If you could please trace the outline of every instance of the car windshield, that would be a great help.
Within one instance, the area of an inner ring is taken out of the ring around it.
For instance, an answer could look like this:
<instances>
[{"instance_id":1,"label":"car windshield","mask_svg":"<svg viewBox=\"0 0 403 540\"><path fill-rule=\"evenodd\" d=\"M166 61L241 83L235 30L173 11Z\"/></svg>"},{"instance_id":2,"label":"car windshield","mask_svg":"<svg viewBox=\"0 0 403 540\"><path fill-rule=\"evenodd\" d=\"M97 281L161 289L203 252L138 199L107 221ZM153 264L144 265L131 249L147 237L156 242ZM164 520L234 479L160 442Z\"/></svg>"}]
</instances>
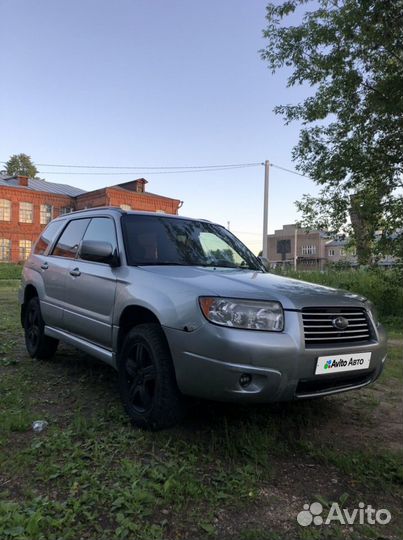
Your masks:
<instances>
[{"instance_id":1,"label":"car windshield","mask_svg":"<svg viewBox=\"0 0 403 540\"><path fill-rule=\"evenodd\" d=\"M206 222L157 216L126 214L122 218L127 257L129 265L178 265L235 268L262 270L260 263L247 247L222 226Z\"/></svg>"}]
</instances>

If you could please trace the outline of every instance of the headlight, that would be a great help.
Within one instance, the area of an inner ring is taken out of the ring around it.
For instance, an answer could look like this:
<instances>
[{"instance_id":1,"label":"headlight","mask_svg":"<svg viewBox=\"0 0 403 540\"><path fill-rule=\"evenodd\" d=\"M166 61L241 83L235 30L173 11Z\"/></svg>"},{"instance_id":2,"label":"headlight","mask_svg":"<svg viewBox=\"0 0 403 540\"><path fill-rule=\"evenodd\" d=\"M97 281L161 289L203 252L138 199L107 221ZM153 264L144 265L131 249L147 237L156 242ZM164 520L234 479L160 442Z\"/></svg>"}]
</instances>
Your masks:
<instances>
[{"instance_id":1,"label":"headlight","mask_svg":"<svg viewBox=\"0 0 403 540\"><path fill-rule=\"evenodd\" d=\"M238 328L267 331L274 331L279 332L283 330L284 326L284 316L282 307L280 303L272 301L258 301L226 298L214 297L200 297L199 301L201 309L205 317L211 322L219 325Z\"/></svg>"}]
</instances>

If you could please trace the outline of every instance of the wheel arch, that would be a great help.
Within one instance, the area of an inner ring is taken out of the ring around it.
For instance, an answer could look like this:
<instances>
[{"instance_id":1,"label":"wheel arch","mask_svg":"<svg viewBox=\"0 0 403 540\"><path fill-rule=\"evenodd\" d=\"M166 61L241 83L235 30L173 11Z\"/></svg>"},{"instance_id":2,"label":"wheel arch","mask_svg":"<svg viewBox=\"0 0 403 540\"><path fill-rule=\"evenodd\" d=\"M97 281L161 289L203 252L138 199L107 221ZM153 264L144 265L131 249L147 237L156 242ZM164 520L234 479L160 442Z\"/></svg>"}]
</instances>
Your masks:
<instances>
[{"instance_id":1,"label":"wheel arch","mask_svg":"<svg viewBox=\"0 0 403 540\"><path fill-rule=\"evenodd\" d=\"M21 312L20 317L22 327L24 324L24 320L26 307L28 302L33 298L39 296L38 292L35 286L31 284L27 284L24 290L24 293L23 302L21 305Z\"/></svg>"},{"instance_id":2,"label":"wheel arch","mask_svg":"<svg viewBox=\"0 0 403 540\"><path fill-rule=\"evenodd\" d=\"M129 305L124 308L119 318L119 327L118 329L116 346L117 352L117 356L119 356L123 341L125 336L130 329L141 324L152 323L158 324L162 329L162 326L159 319L154 312L144 306L136 305Z\"/></svg>"}]
</instances>

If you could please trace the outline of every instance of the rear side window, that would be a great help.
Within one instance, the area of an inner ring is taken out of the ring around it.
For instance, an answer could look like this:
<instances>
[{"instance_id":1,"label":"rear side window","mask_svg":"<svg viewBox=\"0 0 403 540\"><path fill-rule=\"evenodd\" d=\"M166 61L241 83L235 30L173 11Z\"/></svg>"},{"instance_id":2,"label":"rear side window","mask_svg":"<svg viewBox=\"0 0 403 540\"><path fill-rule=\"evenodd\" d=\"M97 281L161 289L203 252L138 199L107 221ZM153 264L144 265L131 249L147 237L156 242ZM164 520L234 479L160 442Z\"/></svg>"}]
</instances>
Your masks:
<instances>
[{"instance_id":1,"label":"rear side window","mask_svg":"<svg viewBox=\"0 0 403 540\"><path fill-rule=\"evenodd\" d=\"M65 221L56 221L49 224L42 233L40 237L36 243L34 249L34 253L39 255L43 255L64 226Z\"/></svg>"},{"instance_id":2,"label":"rear side window","mask_svg":"<svg viewBox=\"0 0 403 540\"><path fill-rule=\"evenodd\" d=\"M51 255L75 259L80 242L89 223L90 219L79 219L70 221L60 237Z\"/></svg>"},{"instance_id":3,"label":"rear side window","mask_svg":"<svg viewBox=\"0 0 403 540\"><path fill-rule=\"evenodd\" d=\"M85 232L83 240L92 241L107 242L111 244L114 252L117 247L117 243L114 221L109 218L93 218Z\"/></svg>"}]
</instances>

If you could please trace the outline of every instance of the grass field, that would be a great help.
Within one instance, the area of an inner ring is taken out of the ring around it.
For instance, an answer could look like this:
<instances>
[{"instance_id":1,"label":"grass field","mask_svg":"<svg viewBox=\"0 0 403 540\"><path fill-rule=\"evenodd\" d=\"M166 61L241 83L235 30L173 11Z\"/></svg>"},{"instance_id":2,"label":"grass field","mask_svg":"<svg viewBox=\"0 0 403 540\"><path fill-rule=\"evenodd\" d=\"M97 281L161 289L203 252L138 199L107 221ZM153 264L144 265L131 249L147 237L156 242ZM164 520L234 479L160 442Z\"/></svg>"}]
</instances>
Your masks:
<instances>
[{"instance_id":1,"label":"grass field","mask_svg":"<svg viewBox=\"0 0 403 540\"><path fill-rule=\"evenodd\" d=\"M0 540L37 540L186 539L289 540L349 539L360 540L367 538L399 539L403 538L402 391L403 368L402 335L395 333L390 346L388 363L380 381L367 389L316 401L259 407L245 407L200 403L194 405L183 425L165 432L147 433L132 428L122 412L116 387L116 376L111 368L71 348L62 345L53 361L33 361L25 354L16 300L17 286L10 281L0 287ZM327 505L336 500L352 510L361 501L376 508L388 508L393 520L387 525L329 525L300 527L295 518L305 504L315 501ZM49 427L40 434L32 432L31 422L38 419L48 420Z\"/></svg>"},{"instance_id":2,"label":"grass field","mask_svg":"<svg viewBox=\"0 0 403 540\"><path fill-rule=\"evenodd\" d=\"M20 279L23 267L23 264L1 263L0 266L0 280Z\"/></svg>"}]
</instances>

